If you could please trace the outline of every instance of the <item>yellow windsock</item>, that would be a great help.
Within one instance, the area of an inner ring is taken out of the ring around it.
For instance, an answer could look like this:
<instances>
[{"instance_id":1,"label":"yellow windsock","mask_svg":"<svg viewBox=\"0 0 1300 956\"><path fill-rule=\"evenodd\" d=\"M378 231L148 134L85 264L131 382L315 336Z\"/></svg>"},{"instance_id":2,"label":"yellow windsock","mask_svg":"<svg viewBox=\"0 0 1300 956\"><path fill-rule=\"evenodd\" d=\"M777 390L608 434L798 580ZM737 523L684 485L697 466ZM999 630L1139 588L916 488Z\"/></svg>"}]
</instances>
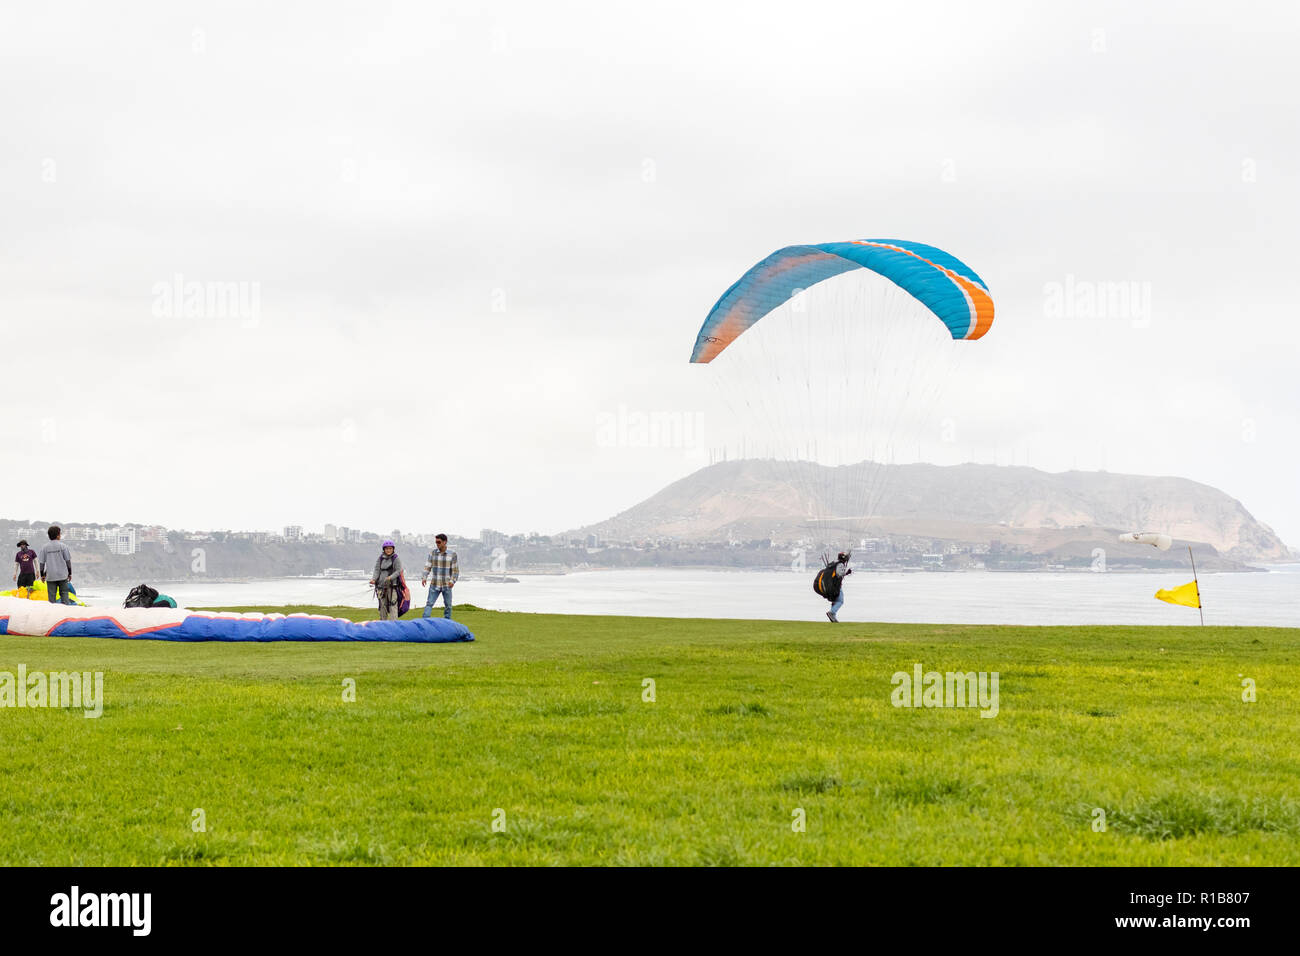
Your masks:
<instances>
[{"instance_id":1,"label":"yellow windsock","mask_svg":"<svg viewBox=\"0 0 1300 956\"><path fill-rule=\"evenodd\" d=\"M1157 599L1173 604L1197 608L1201 607L1198 584L1194 581L1172 589L1161 589L1154 594Z\"/></svg>"}]
</instances>

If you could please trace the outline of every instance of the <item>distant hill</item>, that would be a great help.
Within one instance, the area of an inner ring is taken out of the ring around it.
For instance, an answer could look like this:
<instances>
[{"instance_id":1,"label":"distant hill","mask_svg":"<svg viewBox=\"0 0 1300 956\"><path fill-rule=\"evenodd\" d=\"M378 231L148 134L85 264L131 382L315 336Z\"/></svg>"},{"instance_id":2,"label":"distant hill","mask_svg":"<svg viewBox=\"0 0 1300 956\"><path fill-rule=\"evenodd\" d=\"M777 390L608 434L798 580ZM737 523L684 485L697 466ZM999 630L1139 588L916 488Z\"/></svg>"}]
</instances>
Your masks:
<instances>
[{"instance_id":1,"label":"distant hill","mask_svg":"<svg viewBox=\"0 0 1300 956\"><path fill-rule=\"evenodd\" d=\"M853 469L878 474L877 484L882 490L870 533L925 536L940 540L972 543L999 540L1038 551L1079 552L1096 544L1113 549L1117 532L1149 529L1169 533L1182 542L1205 543L1230 561L1249 563L1291 560L1287 547L1269 527L1256 520L1241 503L1215 488L1188 479L1074 471L1056 474L1019 466L854 465L829 477L826 466L754 460L719 463L697 471L607 521L570 532L575 535L597 534L608 541L665 538L694 541L771 537L793 539L811 530L806 514L853 514L853 502L830 500L837 492L809 493L808 488L853 488ZM815 470L809 473L791 472L792 468Z\"/></svg>"}]
</instances>

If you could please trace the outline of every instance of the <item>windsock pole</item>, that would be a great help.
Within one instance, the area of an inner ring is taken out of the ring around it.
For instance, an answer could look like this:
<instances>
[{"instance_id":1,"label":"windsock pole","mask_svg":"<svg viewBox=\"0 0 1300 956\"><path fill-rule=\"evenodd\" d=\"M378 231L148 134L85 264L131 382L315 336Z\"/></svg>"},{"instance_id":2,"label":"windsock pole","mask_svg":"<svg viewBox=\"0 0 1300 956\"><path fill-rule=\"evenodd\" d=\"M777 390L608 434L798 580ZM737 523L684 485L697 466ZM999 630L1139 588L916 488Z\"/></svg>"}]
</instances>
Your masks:
<instances>
[{"instance_id":1,"label":"windsock pole","mask_svg":"<svg viewBox=\"0 0 1300 956\"><path fill-rule=\"evenodd\" d=\"M1190 544L1188 549L1192 567L1196 588L1198 605L1198 611L1200 615L1200 622L1203 627L1204 619L1203 610L1199 588L1199 583L1195 566L1194 558Z\"/></svg>"}]
</instances>

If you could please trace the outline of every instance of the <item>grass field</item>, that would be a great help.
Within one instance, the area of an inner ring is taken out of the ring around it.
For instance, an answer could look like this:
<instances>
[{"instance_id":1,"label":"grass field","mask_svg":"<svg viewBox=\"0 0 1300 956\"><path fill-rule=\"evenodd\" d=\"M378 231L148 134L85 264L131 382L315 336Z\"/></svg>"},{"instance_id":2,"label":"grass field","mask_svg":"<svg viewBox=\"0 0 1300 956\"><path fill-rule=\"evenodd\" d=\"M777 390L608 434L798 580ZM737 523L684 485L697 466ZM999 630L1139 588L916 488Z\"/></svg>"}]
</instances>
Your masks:
<instances>
[{"instance_id":1,"label":"grass field","mask_svg":"<svg viewBox=\"0 0 1300 956\"><path fill-rule=\"evenodd\" d=\"M479 642L460 645L236 644L0 637L0 671L104 671L106 705L99 720L69 710L0 709L0 864L1123 864L1300 864L1300 631L1262 628L1050 628L705 621L512 614L457 608ZM999 671L1000 710L991 720L974 709L907 709L891 706L891 676L920 662L929 671ZM1242 679L1255 680L1258 701L1242 702ZM343 700L347 678L355 680L355 703ZM1093 830L1096 809L1105 811L1106 831ZM642 700L647 677L654 680L654 702ZM328 609L357 619L374 613ZM806 831L792 826L801 808Z\"/></svg>"}]
</instances>

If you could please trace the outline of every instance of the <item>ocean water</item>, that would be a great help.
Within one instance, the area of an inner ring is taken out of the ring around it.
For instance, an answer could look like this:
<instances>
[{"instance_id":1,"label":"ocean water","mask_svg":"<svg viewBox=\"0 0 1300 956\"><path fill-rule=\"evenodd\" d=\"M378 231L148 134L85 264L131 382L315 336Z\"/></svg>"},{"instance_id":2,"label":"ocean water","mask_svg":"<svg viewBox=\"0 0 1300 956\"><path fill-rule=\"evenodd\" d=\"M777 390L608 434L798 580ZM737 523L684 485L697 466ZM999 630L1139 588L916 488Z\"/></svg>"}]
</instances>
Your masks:
<instances>
[{"instance_id":1,"label":"ocean water","mask_svg":"<svg viewBox=\"0 0 1300 956\"><path fill-rule=\"evenodd\" d=\"M1136 573L860 572L847 579L842 621L860 621L1043 625L1102 624L1197 625L1198 611L1154 600L1154 591L1189 582L1191 573L1165 571ZM811 591L812 573L646 569L584 572L561 575L520 575L516 584L464 579L455 588L455 601L492 609L523 612L737 619L824 620L829 605ZM1277 565L1261 573L1202 574L1200 584L1206 624L1300 627L1300 565ZM187 582L155 585L186 607L302 604L374 607L366 582L287 578L236 583ZM119 605L127 590L100 586L80 593L89 604ZM412 603L422 606L425 593L417 584Z\"/></svg>"}]
</instances>

